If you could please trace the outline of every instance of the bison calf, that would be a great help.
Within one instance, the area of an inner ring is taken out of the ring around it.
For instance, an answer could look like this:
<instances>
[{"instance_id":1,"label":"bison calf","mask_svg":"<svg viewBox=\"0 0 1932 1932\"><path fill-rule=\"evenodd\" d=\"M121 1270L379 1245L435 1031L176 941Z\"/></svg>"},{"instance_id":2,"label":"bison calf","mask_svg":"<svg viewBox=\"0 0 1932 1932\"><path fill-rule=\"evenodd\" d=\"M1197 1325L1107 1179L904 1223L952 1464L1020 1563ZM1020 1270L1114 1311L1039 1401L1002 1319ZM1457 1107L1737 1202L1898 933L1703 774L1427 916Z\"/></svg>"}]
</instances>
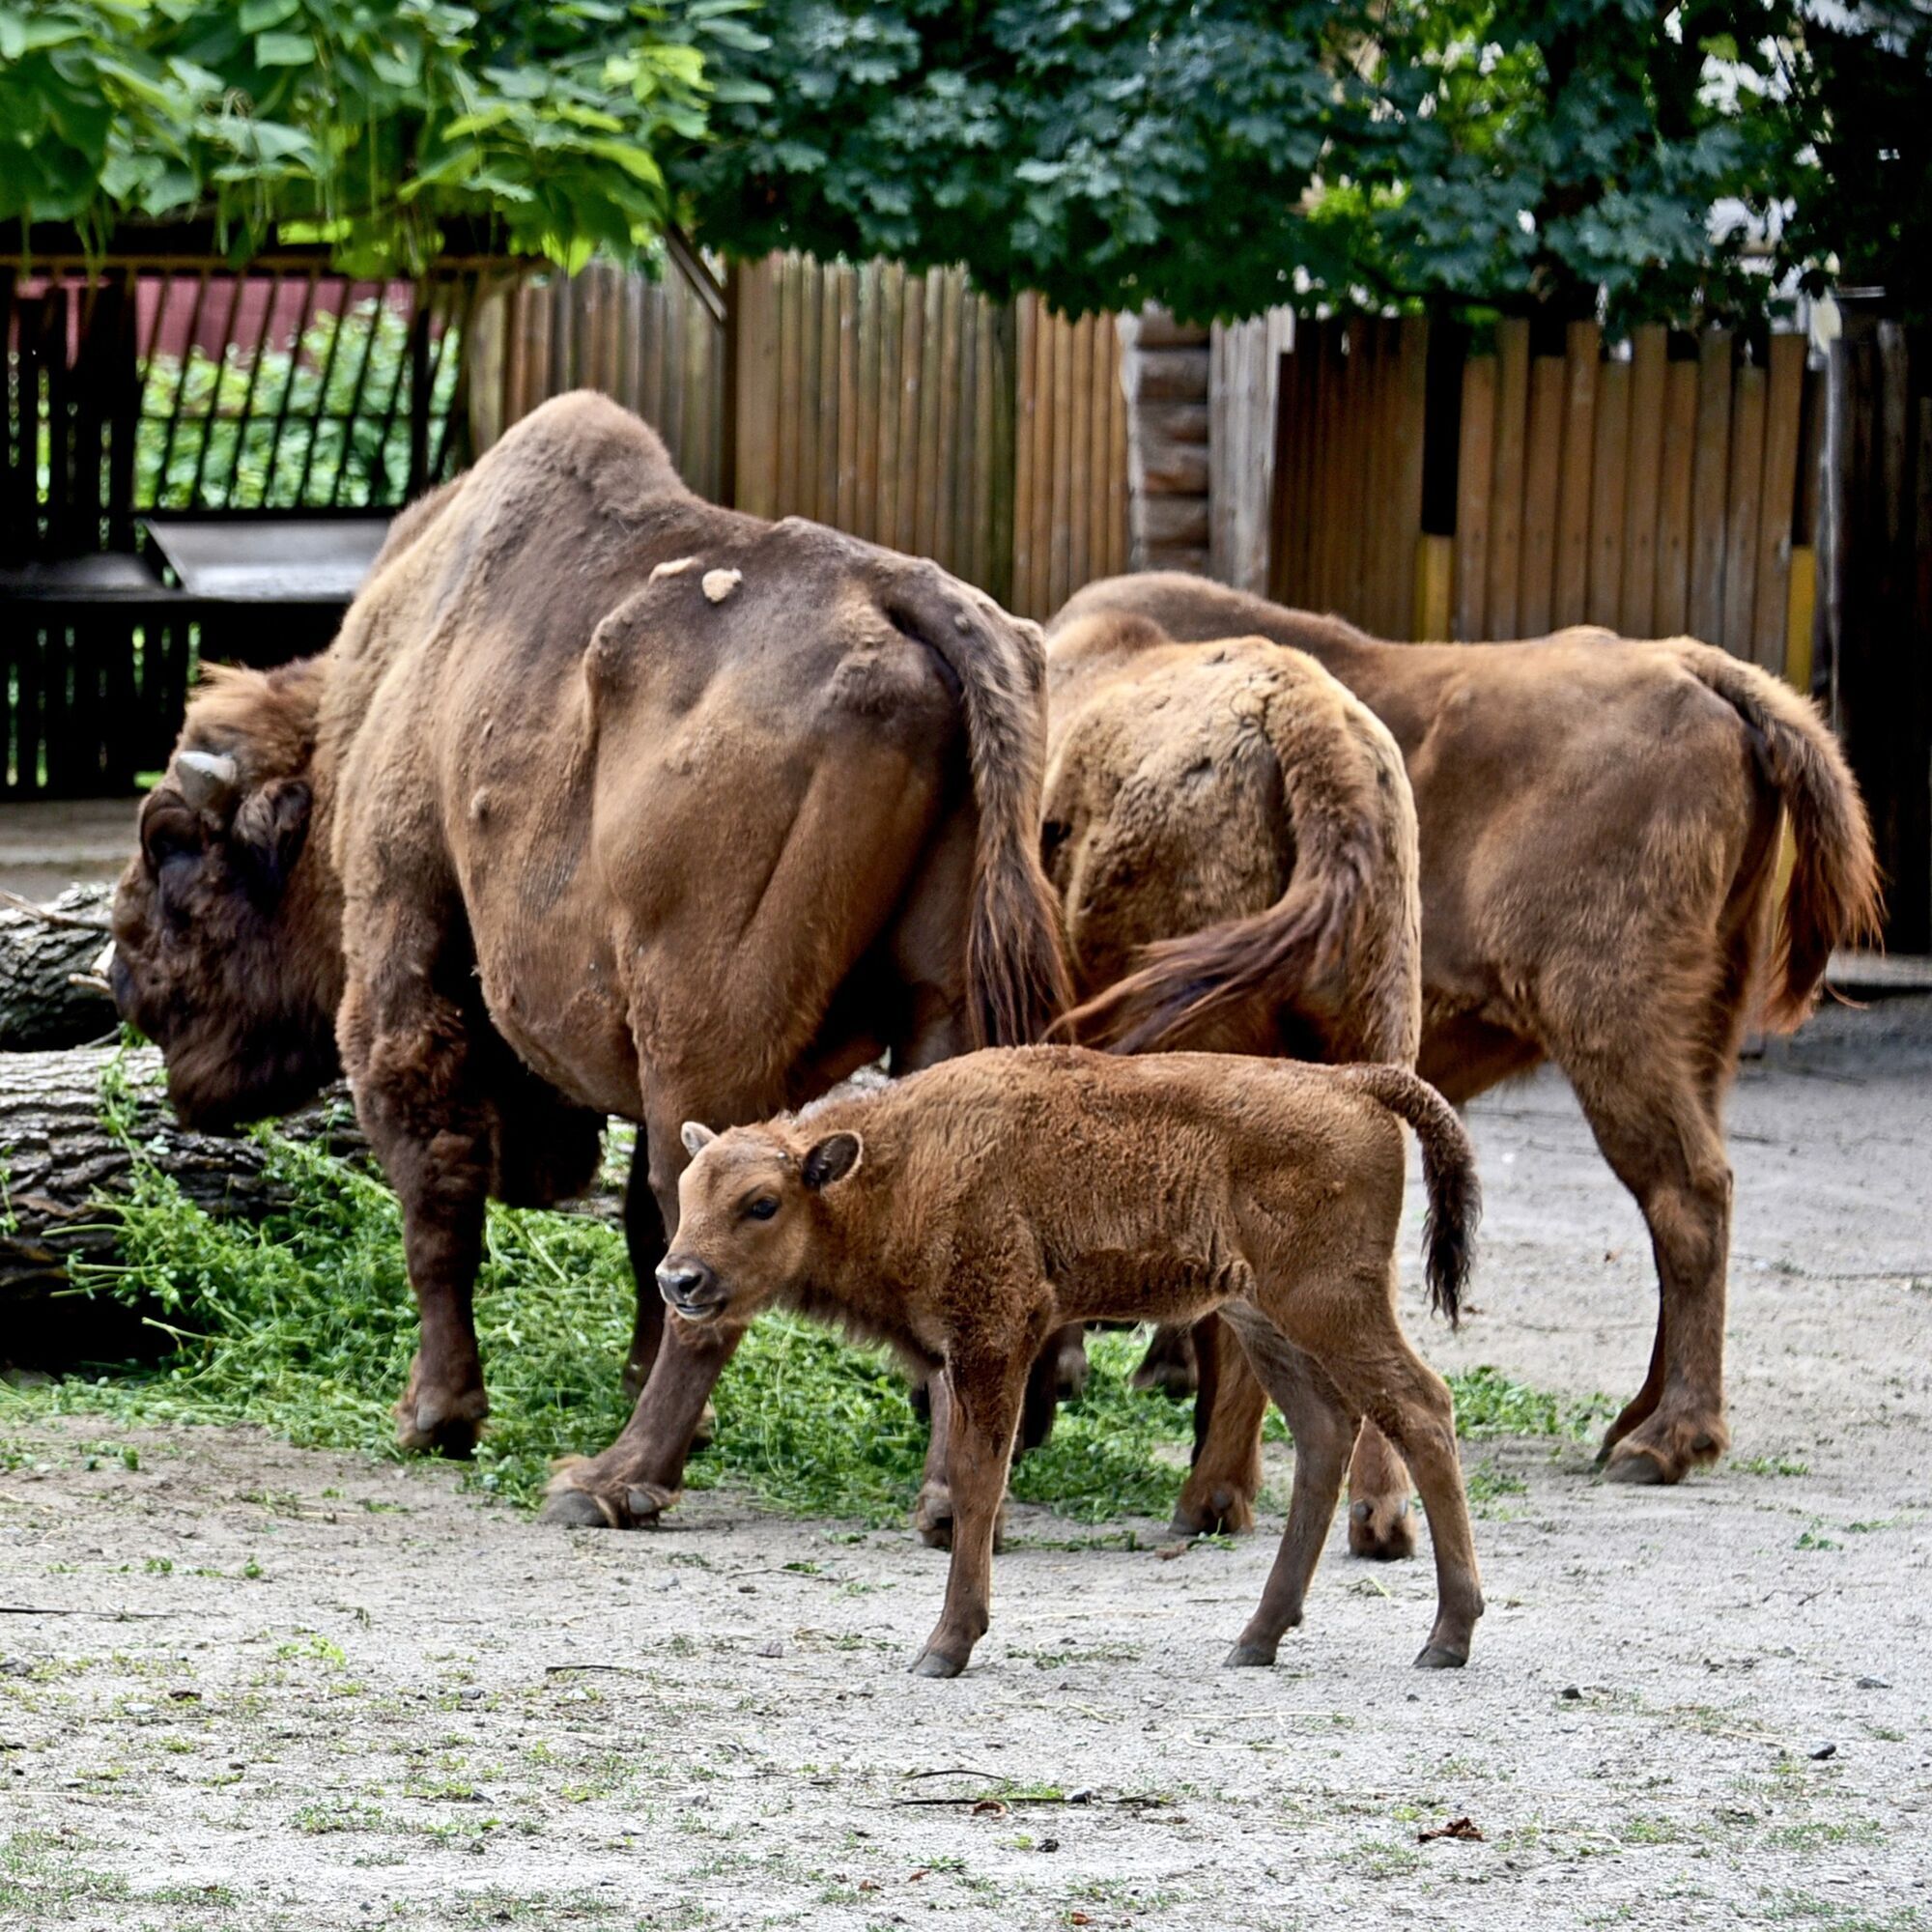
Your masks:
<instances>
[{"instance_id":1,"label":"bison calf","mask_svg":"<svg viewBox=\"0 0 1932 1932\"><path fill-rule=\"evenodd\" d=\"M1406 1169L1399 1119L1418 1132L1430 1200L1428 1276L1436 1305L1455 1319L1478 1197L1470 1144L1445 1101L1397 1066L1324 1067L1192 1053L1124 1059L1073 1047L985 1050L935 1067L869 1095L828 1100L795 1118L720 1134L688 1122L677 1236L657 1276L675 1326L741 1326L773 1302L840 1323L859 1338L889 1344L932 1381L952 1505L952 1554L943 1615L913 1668L924 1676L957 1675L987 1625L992 1547L1029 1367L1047 1335L1065 1321L1193 1320L1219 1309L1287 1417L1297 1446L1289 1522L1261 1605L1227 1662L1269 1664L1284 1630L1297 1623L1361 1418L1372 1417L1406 1459L1426 1504L1437 1567L1438 1609L1421 1666L1463 1664L1482 1602L1447 1385L1411 1350L1395 1316L1395 1252Z\"/></svg>"}]
</instances>

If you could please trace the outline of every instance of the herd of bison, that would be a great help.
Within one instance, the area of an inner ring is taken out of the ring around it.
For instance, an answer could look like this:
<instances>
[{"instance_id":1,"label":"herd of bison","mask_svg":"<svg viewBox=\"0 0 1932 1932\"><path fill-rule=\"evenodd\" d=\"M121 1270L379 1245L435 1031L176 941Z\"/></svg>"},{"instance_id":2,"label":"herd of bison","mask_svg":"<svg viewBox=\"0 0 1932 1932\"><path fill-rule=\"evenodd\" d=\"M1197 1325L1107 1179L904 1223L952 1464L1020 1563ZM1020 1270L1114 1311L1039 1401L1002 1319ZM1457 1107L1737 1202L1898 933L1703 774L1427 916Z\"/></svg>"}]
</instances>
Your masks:
<instances>
[{"instance_id":1,"label":"herd of bison","mask_svg":"<svg viewBox=\"0 0 1932 1932\"><path fill-rule=\"evenodd\" d=\"M489 1408L471 1310L489 1199L543 1205L587 1185L611 1114L640 1122L624 1220L639 1288L629 1424L604 1452L559 1472L544 1515L580 1526L650 1524L673 1500L716 1380L759 1309L783 1304L895 1348L925 1393L932 1440L917 1525L952 1553L942 1615L914 1668L952 1676L984 1632L1009 1464L1084 1375L1084 1323L1155 1321L1147 1378L1198 1388L1195 1459L1176 1507L1179 1532L1251 1526L1266 1401L1281 1406L1297 1447L1288 1523L1263 1600L1228 1662L1268 1664L1301 1606L1346 1479L1357 1554L1410 1554L1414 1482L1436 1560L1437 1614L1419 1664L1463 1664L1483 1605L1448 1389L1406 1339L1395 1301L1406 1122L1422 1148L1431 1296L1452 1321L1470 1267L1478 1181L1456 1104L1548 1059L1560 1067L1652 1235L1661 1300L1650 1370L1603 1440L1606 1478L1670 1484L1727 1448L1722 1355L1731 1188L1720 1109L1747 1028L1794 1026L1815 1000L1831 951L1873 929L1879 886L1863 805L1815 708L1765 672L1693 640L1626 641L1593 629L1484 647L1394 643L1195 578L1155 573L1089 584L1041 631L938 568L797 519L769 525L686 491L651 430L598 395L546 403L465 474L404 513L328 652L274 670L209 672L115 898L110 980L122 1012L164 1049L172 1102L188 1125L225 1127L290 1109L341 1072L401 1207L420 1343L396 1412L403 1445L465 1455Z\"/></svg>"}]
</instances>

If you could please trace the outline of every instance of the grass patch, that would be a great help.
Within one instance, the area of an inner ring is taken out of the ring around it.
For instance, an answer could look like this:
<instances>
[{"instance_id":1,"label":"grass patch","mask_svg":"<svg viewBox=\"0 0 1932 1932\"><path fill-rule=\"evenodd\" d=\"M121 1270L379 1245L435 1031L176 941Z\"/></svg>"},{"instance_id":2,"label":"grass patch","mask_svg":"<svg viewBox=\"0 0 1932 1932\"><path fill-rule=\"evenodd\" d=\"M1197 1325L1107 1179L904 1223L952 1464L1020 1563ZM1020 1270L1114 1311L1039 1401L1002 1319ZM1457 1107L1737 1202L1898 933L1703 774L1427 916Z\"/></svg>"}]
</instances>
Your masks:
<instances>
[{"instance_id":1,"label":"grass patch","mask_svg":"<svg viewBox=\"0 0 1932 1932\"><path fill-rule=\"evenodd\" d=\"M259 1424L298 1444L394 1457L390 1406L404 1382L416 1333L395 1198L379 1177L317 1149L269 1137L270 1173L290 1191L291 1208L258 1225L208 1215L156 1168L136 1166L112 1267L86 1269L82 1289L152 1310L176 1346L158 1365L109 1364L33 1388L0 1387L0 1416L15 1422L63 1413L106 1414L127 1425ZM635 1294L620 1228L582 1215L492 1208L475 1314L494 1406L467 1483L529 1505L541 1494L553 1457L601 1450L628 1417L617 1376L630 1334ZM827 1331L781 1315L758 1322L719 1384L717 1441L692 1460L689 1485L740 1484L772 1507L885 1521L900 1516L917 1492L926 1435L901 1375L882 1352L851 1349ZM1063 1411L1051 1443L1022 1463L1014 1491L1088 1520L1170 1510L1177 1478L1168 1447L1185 1447L1191 1427L1186 1407L1135 1396L1125 1383L1142 1343L1131 1334L1095 1335L1088 1392Z\"/></svg>"},{"instance_id":2,"label":"grass patch","mask_svg":"<svg viewBox=\"0 0 1932 1932\"><path fill-rule=\"evenodd\" d=\"M1615 1412L1610 1399L1603 1394L1573 1400L1520 1382L1492 1366L1484 1365L1448 1378L1455 1402L1459 1435L1478 1440L1506 1436L1552 1436L1582 1441Z\"/></svg>"},{"instance_id":3,"label":"grass patch","mask_svg":"<svg viewBox=\"0 0 1932 1932\"><path fill-rule=\"evenodd\" d=\"M77 1287L147 1310L175 1345L157 1365L110 1364L31 1388L0 1384L0 1422L103 1413L126 1425L258 1424L298 1444L394 1458L390 1406L403 1385L416 1336L395 1197L377 1175L325 1151L266 1135L267 1159L293 1205L261 1225L213 1217L187 1202L168 1176L137 1161L112 1266L88 1268ZM617 1376L630 1332L635 1293L620 1228L585 1215L492 1208L475 1313L491 1390L492 1417L465 1482L528 1506L540 1496L554 1457L600 1451L627 1420ZM926 1431L893 1362L795 1319L778 1315L755 1325L718 1386L716 1442L692 1460L690 1487L732 1483L776 1509L885 1522L900 1518L918 1489ZM1013 1492L1086 1521L1169 1513L1191 1434L1191 1407L1132 1393L1126 1380L1145 1345L1139 1333L1094 1333L1088 1342L1093 1371L1082 1398L1063 1409L1050 1443L1020 1463ZM1481 1368L1453 1380L1463 1435L1580 1435L1597 1412Z\"/></svg>"}]
</instances>

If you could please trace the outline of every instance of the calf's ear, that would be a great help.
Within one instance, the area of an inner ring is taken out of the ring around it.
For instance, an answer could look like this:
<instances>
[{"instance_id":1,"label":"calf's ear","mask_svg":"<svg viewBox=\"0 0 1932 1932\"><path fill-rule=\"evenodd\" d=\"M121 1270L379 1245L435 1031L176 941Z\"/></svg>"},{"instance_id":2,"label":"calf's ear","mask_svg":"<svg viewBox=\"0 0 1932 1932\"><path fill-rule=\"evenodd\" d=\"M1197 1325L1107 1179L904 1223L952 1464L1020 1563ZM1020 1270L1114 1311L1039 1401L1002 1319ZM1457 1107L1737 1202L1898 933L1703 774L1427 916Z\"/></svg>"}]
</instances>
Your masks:
<instances>
[{"instance_id":1,"label":"calf's ear","mask_svg":"<svg viewBox=\"0 0 1932 1932\"><path fill-rule=\"evenodd\" d=\"M682 1125L680 1137L686 1151L695 1157L718 1136L712 1130L696 1121L688 1121Z\"/></svg>"},{"instance_id":2,"label":"calf's ear","mask_svg":"<svg viewBox=\"0 0 1932 1932\"><path fill-rule=\"evenodd\" d=\"M858 1169L863 1155L863 1142L856 1133L841 1131L828 1136L813 1145L804 1156L801 1168L801 1178L806 1188L820 1190L846 1178Z\"/></svg>"}]
</instances>

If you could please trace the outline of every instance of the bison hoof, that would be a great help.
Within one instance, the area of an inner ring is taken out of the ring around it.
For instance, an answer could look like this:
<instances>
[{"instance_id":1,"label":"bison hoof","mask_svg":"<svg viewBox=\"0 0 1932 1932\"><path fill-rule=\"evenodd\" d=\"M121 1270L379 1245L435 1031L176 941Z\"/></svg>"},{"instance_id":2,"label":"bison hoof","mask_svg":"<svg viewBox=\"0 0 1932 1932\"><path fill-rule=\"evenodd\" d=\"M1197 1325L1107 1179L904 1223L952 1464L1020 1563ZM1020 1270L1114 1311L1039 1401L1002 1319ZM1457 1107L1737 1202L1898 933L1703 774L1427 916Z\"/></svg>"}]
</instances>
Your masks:
<instances>
[{"instance_id":1,"label":"bison hoof","mask_svg":"<svg viewBox=\"0 0 1932 1932\"><path fill-rule=\"evenodd\" d=\"M1671 1469L1656 1452L1643 1447L1625 1449L1620 1446L1603 1467L1604 1479L1608 1482L1635 1486L1653 1486L1673 1484L1681 1479L1683 1471Z\"/></svg>"},{"instance_id":2,"label":"bison hoof","mask_svg":"<svg viewBox=\"0 0 1932 1932\"><path fill-rule=\"evenodd\" d=\"M1431 1642L1422 1649L1413 1662L1417 1669L1448 1669L1465 1667L1468 1654Z\"/></svg>"},{"instance_id":3,"label":"bison hoof","mask_svg":"<svg viewBox=\"0 0 1932 1932\"><path fill-rule=\"evenodd\" d=\"M1728 1432L1720 1418L1680 1412L1674 1417L1660 1409L1622 1439L1607 1444L1603 1475L1606 1481L1644 1485L1675 1485L1694 1467L1716 1462L1728 1445Z\"/></svg>"},{"instance_id":4,"label":"bison hoof","mask_svg":"<svg viewBox=\"0 0 1932 1932\"><path fill-rule=\"evenodd\" d=\"M1270 1667L1276 1662L1277 1644L1243 1639L1236 1644L1224 1660L1224 1667L1235 1668Z\"/></svg>"},{"instance_id":5,"label":"bison hoof","mask_svg":"<svg viewBox=\"0 0 1932 1932\"><path fill-rule=\"evenodd\" d=\"M1241 1491L1225 1488L1211 1491L1202 1497L1194 1498L1184 1493L1179 1502L1170 1525L1170 1534L1189 1538L1213 1534L1232 1535L1248 1533L1255 1527L1252 1498Z\"/></svg>"},{"instance_id":6,"label":"bison hoof","mask_svg":"<svg viewBox=\"0 0 1932 1932\"><path fill-rule=\"evenodd\" d=\"M1416 1547L1413 1519L1406 1498L1390 1506L1357 1502L1350 1506L1349 1546L1352 1555L1369 1560L1385 1561L1407 1559L1414 1555Z\"/></svg>"},{"instance_id":7,"label":"bison hoof","mask_svg":"<svg viewBox=\"0 0 1932 1932\"><path fill-rule=\"evenodd\" d=\"M964 1671L966 1662L965 1658L955 1659L928 1647L918 1657L910 1667L910 1674L923 1678L945 1679L956 1678Z\"/></svg>"},{"instance_id":8,"label":"bison hoof","mask_svg":"<svg viewBox=\"0 0 1932 1932\"><path fill-rule=\"evenodd\" d=\"M613 1509L602 1498L582 1490L565 1489L550 1495L543 1504L538 1520L545 1523L596 1528L619 1527Z\"/></svg>"},{"instance_id":9,"label":"bison hoof","mask_svg":"<svg viewBox=\"0 0 1932 1932\"><path fill-rule=\"evenodd\" d=\"M464 1461L472 1455L488 1411L487 1396L480 1385L452 1393L422 1386L418 1365L412 1365L409 1385L395 1411L397 1443L406 1450L434 1452Z\"/></svg>"},{"instance_id":10,"label":"bison hoof","mask_svg":"<svg viewBox=\"0 0 1932 1932\"><path fill-rule=\"evenodd\" d=\"M952 1547L953 1516L950 1491L938 1486L929 1486L921 1492L911 1519L912 1526L925 1545L930 1548L950 1550ZM996 1555L1004 1551L1007 1533L1007 1514L1004 1500L994 1525L993 1550Z\"/></svg>"},{"instance_id":11,"label":"bison hoof","mask_svg":"<svg viewBox=\"0 0 1932 1932\"><path fill-rule=\"evenodd\" d=\"M952 1548L952 1513L950 1492L941 1486L927 1486L918 1496L912 1518L912 1525L923 1543L930 1548L948 1549Z\"/></svg>"},{"instance_id":12,"label":"bison hoof","mask_svg":"<svg viewBox=\"0 0 1932 1932\"><path fill-rule=\"evenodd\" d=\"M560 1480L552 1488L537 1520L547 1524L597 1528L625 1529L657 1526L663 1511L673 1499L671 1492L650 1485L631 1485L618 1493L584 1489Z\"/></svg>"}]
</instances>

